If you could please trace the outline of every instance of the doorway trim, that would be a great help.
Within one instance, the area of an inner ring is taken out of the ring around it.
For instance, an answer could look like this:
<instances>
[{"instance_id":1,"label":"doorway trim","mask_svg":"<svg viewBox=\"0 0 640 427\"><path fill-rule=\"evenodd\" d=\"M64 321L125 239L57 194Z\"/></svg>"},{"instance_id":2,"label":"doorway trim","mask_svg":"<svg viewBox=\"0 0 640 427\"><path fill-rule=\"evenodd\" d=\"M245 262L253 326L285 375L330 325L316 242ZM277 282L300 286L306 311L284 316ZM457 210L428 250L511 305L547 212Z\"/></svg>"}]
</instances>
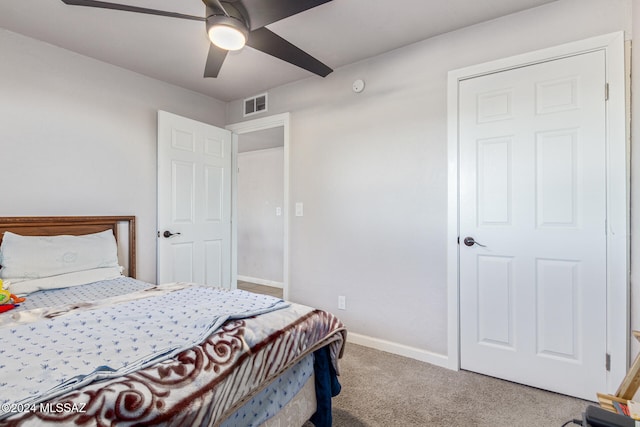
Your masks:
<instances>
[{"instance_id":1,"label":"doorway trim","mask_svg":"<svg viewBox=\"0 0 640 427\"><path fill-rule=\"evenodd\" d=\"M275 115L228 125L225 127L232 132L232 179L231 202L232 206L231 255L231 286L234 290L237 286L237 243L237 196L238 146L238 136L247 133L283 126L284 184L283 209L284 232L283 237L283 298L287 300L289 292L289 194L289 183L290 113L282 113Z\"/></svg>"},{"instance_id":2,"label":"doorway trim","mask_svg":"<svg viewBox=\"0 0 640 427\"><path fill-rule=\"evenodd\" d=\"M629 162L626 126L626 106L624 32L617 32L455 70L448 72L448 210L447 243L448 347L448 368L460 370L459 245L459 139L458 116L459 84L463 80L593 51L604 50L606 58L606 76L608 84L608 101L606 105L606 144L607 156L606 160L607 222L606 226L607 256L607 344L607 352L610 356L610 369L607 375L607 392L614 392L626 374L629 357L630 308L628 267L629 263Z\"/></svg>"}]
</instances>

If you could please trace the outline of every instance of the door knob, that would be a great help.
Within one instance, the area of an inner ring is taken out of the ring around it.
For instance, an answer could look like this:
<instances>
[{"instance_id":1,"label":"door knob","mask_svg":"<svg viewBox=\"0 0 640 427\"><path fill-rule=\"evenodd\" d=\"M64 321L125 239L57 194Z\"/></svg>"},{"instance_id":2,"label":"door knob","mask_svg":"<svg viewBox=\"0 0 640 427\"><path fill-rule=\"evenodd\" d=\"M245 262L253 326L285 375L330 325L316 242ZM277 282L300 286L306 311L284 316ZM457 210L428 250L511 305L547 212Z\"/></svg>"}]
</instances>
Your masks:
<instances>
[{"instance_id":1,"label":"door knob","mask_svg":"<svg viewBox=\"0 0 640 427\"><path fill-rule=\"evenodd\" d=\"M486 245L481 244L475 241L473 237L465 237L463 241L465 245L470 247L474 245L474 244L479 246L482 247L486 247Z\"/></svg>"},{"instance_id":2,"label":"door knob","mask_svg":"<svg viewBox=\"0 0 640 427\"><path fill-rule=\"evenodd\" d=\"M173 236L180 235L182 234L180 232L174 233L170 232L169 230L165 230L163 234L163 235L165 238L169 238Z\"/></svg>"}]
</instances>

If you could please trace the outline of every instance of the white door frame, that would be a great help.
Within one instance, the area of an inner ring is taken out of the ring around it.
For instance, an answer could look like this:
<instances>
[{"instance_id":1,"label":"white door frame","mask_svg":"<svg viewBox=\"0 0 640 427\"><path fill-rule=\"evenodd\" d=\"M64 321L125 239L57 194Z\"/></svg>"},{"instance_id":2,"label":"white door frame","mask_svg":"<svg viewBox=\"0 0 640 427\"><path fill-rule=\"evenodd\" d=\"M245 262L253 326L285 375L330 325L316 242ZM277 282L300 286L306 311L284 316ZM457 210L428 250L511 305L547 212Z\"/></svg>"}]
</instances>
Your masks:
<instances>
[{"instance_id":1,"label":"white door frame","mask_svg":"<svg viewBox=\"0 0 640 427\"><path fill-rule=\"evenodd\" d=\"M237 123L225 126L232 132L232 186L231 193L232 215L231 258L231 284L232 288L237 288L237 203L238 135L282 126L284 138L284 186L283 209L284 233L283 240L283 298L288 300L289 288L289 145L290 113L283 113L271 116Z\"/></svg>"},{"instance_id":2,"label":"white door frame","mask_svg":"<svg viewBox=\"0 0 640 427\"><path fill-rule=\"evenodd\" d=\"M459 253L459 166L458 115L459 83L463 80L591 51L604 50L606 57L606 76L609 87L606 106L607 196L607 352L610 356L610 370L607 375L607 392L615 391L625 375L628 367L630 326L629 303L629 279L628 275L629 257L629 160L626 127L624 32L616 32L583 40L452 71L448 75L448 209L447 250L448 324L448 365L450 369L460 370Z\"/></svg>"}]
</instances>

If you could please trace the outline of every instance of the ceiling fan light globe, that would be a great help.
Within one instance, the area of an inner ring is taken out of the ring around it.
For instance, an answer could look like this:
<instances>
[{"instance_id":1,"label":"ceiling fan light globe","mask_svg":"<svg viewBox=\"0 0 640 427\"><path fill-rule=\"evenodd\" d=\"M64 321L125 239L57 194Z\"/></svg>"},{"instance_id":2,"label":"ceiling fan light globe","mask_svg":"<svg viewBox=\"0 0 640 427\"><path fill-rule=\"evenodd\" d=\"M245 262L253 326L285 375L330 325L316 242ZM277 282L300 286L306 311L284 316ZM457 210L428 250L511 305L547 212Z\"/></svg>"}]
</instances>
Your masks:
<instances>
[{"instance_id":1,"label":"ceiling fan light globe","mask_svg":"<svg viewBox=\"0 0 640 427\"><path fill-rule=\"evenodd\" d=\"M239 30L233 27L221 24L211 25L208 31L209 38L214 45L226 50L240 50L246 43L246 36Z\"/></svg>"},{"instance_id":2,"label":"ceiling fan light globe","mask_svg":"<svg viewBox=\"0 0 640 427\"><path fill-rule=\"evenodd\" d=\"M232 16L218 15L212 15L207 18L206 25L208 36L213 44L225 50L240 50L246 43L249 31L247 25L241 20Z\"/></svg>"}]
</instances>

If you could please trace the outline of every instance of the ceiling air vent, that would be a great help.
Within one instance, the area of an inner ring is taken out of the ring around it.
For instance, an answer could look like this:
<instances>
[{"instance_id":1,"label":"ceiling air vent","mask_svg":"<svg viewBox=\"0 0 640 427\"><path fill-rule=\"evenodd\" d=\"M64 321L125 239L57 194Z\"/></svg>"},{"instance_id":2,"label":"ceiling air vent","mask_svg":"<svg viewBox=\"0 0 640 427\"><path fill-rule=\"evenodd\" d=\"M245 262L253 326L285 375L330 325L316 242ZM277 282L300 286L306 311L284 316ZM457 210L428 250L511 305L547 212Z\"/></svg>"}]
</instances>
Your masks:
<instances>
[{"instance_id":1,"label":"ceiling air vent","mask_svg":"<svg viewBox=\"0 0 640 427\"><path fill-rule=\"evenodd\" d=\"M264 94L258 95L244 100L244 117L267 111L267 95L265 92Z\"/></svg>"}]
</instances>

